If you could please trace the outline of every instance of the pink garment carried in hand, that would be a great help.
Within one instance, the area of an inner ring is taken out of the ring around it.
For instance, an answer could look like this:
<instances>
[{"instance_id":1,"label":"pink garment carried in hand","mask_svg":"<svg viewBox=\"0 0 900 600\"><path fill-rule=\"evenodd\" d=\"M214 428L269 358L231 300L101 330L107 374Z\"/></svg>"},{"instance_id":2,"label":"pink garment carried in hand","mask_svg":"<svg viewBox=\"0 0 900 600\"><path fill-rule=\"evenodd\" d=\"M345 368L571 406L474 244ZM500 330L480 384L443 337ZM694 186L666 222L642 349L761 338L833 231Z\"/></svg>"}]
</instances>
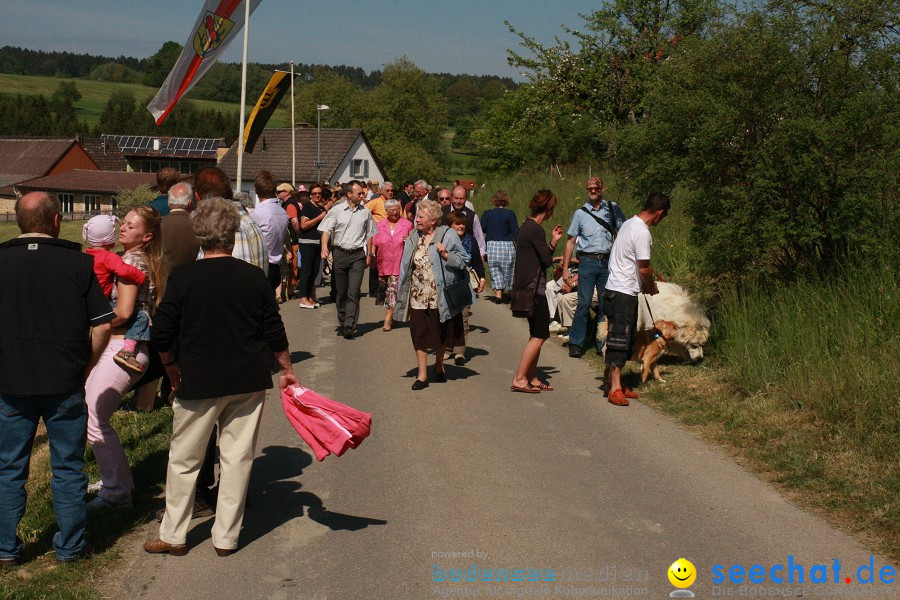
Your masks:
<instances>
[{"instance_id":1,"label":"pink garment carried in hand","mask_svg":"<svg viewBox=\"0 0 900 600\"><path fill-rule=\"evenodd\" d=\"M340 456L349 448L355 448L369 435L371 428L371 414L354 409L327 398L309 389L298 386L291 386L282 392L282 405L289 422L314 452L317 460L321 461L331 453Z\"/></svg>"}]
</instances>

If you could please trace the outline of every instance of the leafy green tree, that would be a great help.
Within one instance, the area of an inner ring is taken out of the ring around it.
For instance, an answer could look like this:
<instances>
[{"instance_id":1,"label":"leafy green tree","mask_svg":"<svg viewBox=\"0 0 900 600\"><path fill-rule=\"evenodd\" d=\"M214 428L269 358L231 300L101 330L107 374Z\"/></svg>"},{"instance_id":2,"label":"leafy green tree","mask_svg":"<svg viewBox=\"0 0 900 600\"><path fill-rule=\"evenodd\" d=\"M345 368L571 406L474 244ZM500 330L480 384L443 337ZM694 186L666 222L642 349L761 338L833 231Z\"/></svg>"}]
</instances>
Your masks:
<instances>
[{"instance_id":1,"label":"leafy green tree","mask_svg":"<svg viewBox=\"0 0 900 600\"><path fill-rule=\"evenodd\" d=\"M182 45L172 41L166 41L160 49L160 50L148 59L146 63L143 80L144 85L152 87L160 87L177 61L182 51Z\"/></svg>"},{"instance_id":2,"label":"leafy green tree","mask_svg":"<svg viewBox=\"0 0 900 600\"><path fill-rule=\"evenodd\" d=\"M142 125L143 110L138 108L133 93L129 91L117 90L111 95L102 112L95 130L99 134L136 134L144 131L146 120Z\"/></svg>"},{"instance_id":3,"label":"leafy green tree","mask_svg":"<svg viewBox=\"0 0 900 600\"><path fill-rule=\"evenodd\" d=\"M124 189L119 191L116 195L116 202L117 206L116 213L118 217L124 217L132 209L138 206L146 205L156 197L156 193L153 192L148 185L143 184L133 189Z\"/></svg>"},{"instance_id":4,"label":"leafy green tree","mask_svg":"<svg viewBox=\"0 0 900 600\"><path fill-rule=\"evenodd\" d=\"M298 122L305 122L315 125L317 121L316 106L327 105L329 109L321 114L323 127L362 127L363 92L348 80L329 71L322 70L316 72L311 83L295 88L296 116ZM289 97L280 110L290 111Z\"/></svg>"},{"instance_id":5,"label":"leafy green tree","mask_svg":"<svg viewBox=\"0 0 900 600\"><path fill-rule=\"evenodd\" d=\"M132 69L118 62L107 62L92 69L88 78L92 80L125 83L143 83L143 75Z\"/></svg>"},{"instance_id":6,"label":"leafy green tree","mask_svg":"<svg viewBox=\"0 0 900 600\"><path fill-rule=\"evenodd\" d=\"M900 114L898 47L891 8L876 4L845 0L825 6L784 1L728 20L708 39L684 44L663 65L646 101L649 119L620 127L615 139L615 151L622 171L640 192L683 185L692 190L688 208L694 222L694 240L702 252L705 270L712 275L776 275L787 279L810 268L829 268L849 254L897 253L900 214L898 193Z\"/></svg>"},{"instance_id":7,"label":"leafy green tree","mask_svg":"<svg viewBox=\"0 0 900 600\"><path fill-rule=\"evenodd\" d=\"M434 179L440 171L440 165L447 153L443 137L448 123L448 100L441 94L436 80L425 73L407 58L403 58L385 66L381 83L365 99L366 112L363 121L364 128L390 176L395 179L429 176Z\"/></svg>"},{"instance_id":8,"label":"leafy green tree","mask_svg":"<svg viewBox=\"0 0 900 600\"><path fill-rule=\"evenodd\" d=\"M541 44L507 23L511 32L519 36L524 53L509 51L509 64L515 68L529 74L529 84L522 86L499 101L484 122L483 153L495 167L513 168L546 160L562 161L601 156L606 150L606 129L613 122L641 120L645 111L644 98L660 64L687 38L703 34L717 14L717 2L713 0L677 0L669 2L637 0L615 0L584 17L584 30L564 29L576 38L578 47L559 39L552 45ZM504 154L499 157L491 153L500 145ZM529 130L537 130L531 140L526 139Z\"/></svg>"}]
</instances>

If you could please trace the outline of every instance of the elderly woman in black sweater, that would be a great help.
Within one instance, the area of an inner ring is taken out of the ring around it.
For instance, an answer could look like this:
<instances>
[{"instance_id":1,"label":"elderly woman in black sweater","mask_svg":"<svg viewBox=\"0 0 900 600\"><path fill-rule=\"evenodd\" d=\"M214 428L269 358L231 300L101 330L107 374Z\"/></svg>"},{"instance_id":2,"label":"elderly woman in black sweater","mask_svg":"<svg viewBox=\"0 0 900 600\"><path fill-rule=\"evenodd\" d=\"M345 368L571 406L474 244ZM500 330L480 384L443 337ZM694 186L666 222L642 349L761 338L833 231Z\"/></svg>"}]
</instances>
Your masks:
<instances>
[{"instance_id":1,"label":"elderly woman in black sweater","mask_svg":"<svg viewBox=\"0 0 900 600\"><path fill-rule=\"evenodd\" d=\"M533 311L528 319L529 327L529 339L525 346L517 371L511 385L511 391L530 393L538 393L543 390L550 391L552 387L538 378L536 369L543 343L549 336L550 315L545 293L546 281L546 270L552 263L553 253L563 233L562 226L558 224L552 230L550 244L547 243L542 223L551 218L557 201L555 196L550 190L539 190L533 197L530 203L531 216L525 220L519 231L517 242L516 259L513 281L513 289L535 289Z\"/></svg>"},{"instance_id":2,"label":"elderly woman in black sweater","mask_svg":"<svg viewBox=\"0 0 900 600\"><path fill-rule=\"evenodd\" d=\"M174 418L166 485L166 507L158 538L144 543L146 552L179 555L187 554L186 538L191 519L196 480L211 431L217 423L220 431L220 479L216 516L211 535L217 555L227 556L237 548L249 479L266 390L273 387L270 371L273 352L280 367L280 389L299 383L292 368L286 334L274 296L262 270L231 256L235 232L240 228L240 217L232 203L219 198L205 199L191 215L192 227L203 252L203 258L174 272L154 318L150 341L159 353L174 390Z\"/></svg>"}]
</instances>

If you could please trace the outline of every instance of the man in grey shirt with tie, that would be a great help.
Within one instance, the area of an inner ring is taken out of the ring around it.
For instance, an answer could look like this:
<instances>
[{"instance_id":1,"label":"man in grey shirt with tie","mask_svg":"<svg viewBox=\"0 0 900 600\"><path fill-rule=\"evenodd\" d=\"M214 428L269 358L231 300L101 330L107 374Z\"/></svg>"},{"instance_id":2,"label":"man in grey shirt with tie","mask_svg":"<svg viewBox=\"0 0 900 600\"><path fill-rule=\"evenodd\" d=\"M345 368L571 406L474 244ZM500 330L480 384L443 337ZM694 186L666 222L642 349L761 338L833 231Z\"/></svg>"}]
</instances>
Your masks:
<instances>
[{"instance_id":1,"label":"man in grey shirt with tie","mask_svg":"<svg viewBox=\"0 0 900 600\"><path fill-rule=\"evenodd\" d=\"M322 259L327 259L330 253L329 243L334 251L333 264L333 273L337 294L338 333L343 335L345 339L353 339L356 332L362 281L365 268L370 266L373 255L372 239L376 233L376 227L370 211L363 204L365 193L358 181L352 181L343 185L345 201L334 206L317 228L322 233L321 244Z\"/></svg>"}]
</instances>

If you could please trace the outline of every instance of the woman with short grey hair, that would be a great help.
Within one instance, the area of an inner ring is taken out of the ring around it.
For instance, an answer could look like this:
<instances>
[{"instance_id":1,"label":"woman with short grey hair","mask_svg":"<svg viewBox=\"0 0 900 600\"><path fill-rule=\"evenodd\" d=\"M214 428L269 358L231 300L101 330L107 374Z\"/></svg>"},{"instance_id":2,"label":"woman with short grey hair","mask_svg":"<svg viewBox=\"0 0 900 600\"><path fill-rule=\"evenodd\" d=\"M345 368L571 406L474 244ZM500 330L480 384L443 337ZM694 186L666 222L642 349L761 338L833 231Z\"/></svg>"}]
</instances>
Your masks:
<instances>
[{"instance_id":1,"label":"woman with short grey hair","mask_svg":"<svg viewBox=\"0 0 900 600\"><path fill-rule=\"evenodd\" d=\"M174 390L172 434L166 484L166 506L157 538L146 542L143 548L149 553L167 553L180 556L187 553L186 538L190 526L197 477L212 429L219 426L220 479L215 521L210 534L217 556L228 556L236 550L266 390L273 387L270 370L273 353L280 367L279 387L283 390L299 382L292 369L287 337L271 287L262 270L230 255L241 220L234 204L220 198L203 199L192 215L192 228L203 250L203 259L184 265L170 275L165 295L154 318L150 340L160 356Z\"/></svg>"},{"instance_id":2,"label":"woman with short grey hair","mask_svg":"<svg viewBox=\"0 0 900 600\"><path fill-rule=\"evenodd\" d=\"M443 215L440 205L432 200L421 200L416 215L416 230L410 233L405 242L401 261L396 312L400 321L408 314L411 335L418 362L418 375L411 389L420 390L428 387L427 366L427 350L435 349L436 382L448 381L443 367L444 349L464 345L464 332L462 318L462 305L455 307L450 306L444 292L447 287L463 279L468 281L469 276L466 268L468 256L457 233L446 226L440 225ZM468 304L474 303L474 296Z\"/></svg>"},{"instance_id":3,"label":"woman with short grey hair","mask_svg":"<svg viewBox=\"0 0 900 600\"><path fill-rule=\"evenodd\" d=\"M192 228L205 257L208 252L219 250L231 254L234 247L236 233L240 227L240 216L234 204L219 197L212 197L200 202L198 206L191 215Z\"/></svg>"},{"instance_id":4,"label":"woman with short grey hair","mask_svg":"<svg viewBox=\"0 0 900 600\"><path fill-rule=\"evenodd\" d=\"M401 260L404 244L413 227L411 222L403 218L400 202L392 198L385 201L384 205L387 216L376 224L377 233L373 239L373 247L375 254L378 278L378 286L376 298L376 303L384 303L386 310L383 331L387 332L392 329L394 311L396 304Z\"/></svg>"}]
</instances>

